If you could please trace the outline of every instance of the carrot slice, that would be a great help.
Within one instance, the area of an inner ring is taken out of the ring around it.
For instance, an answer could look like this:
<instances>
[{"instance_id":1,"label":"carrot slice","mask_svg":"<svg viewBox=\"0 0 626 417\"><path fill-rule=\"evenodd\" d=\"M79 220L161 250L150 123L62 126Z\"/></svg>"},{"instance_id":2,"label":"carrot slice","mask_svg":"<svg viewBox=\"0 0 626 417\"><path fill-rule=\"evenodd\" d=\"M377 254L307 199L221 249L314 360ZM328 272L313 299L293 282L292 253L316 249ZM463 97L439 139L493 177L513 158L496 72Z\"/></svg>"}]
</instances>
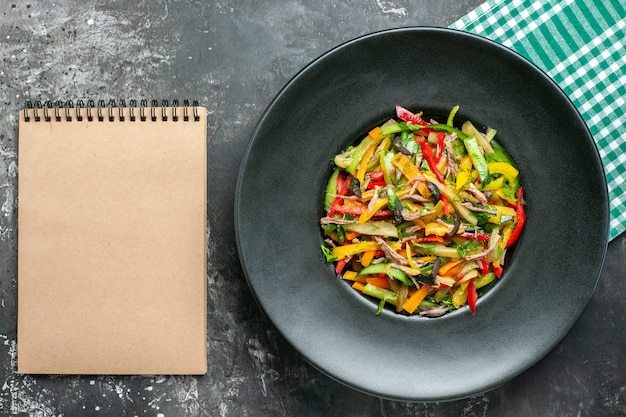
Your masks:
<instances>
[{"instance_id":1,"label":"carrot slice","mask_svg":"<svg viewBox=\"0 0 626 417\"><path fill-rule=\"evenodd\" d=\"M362 253L361 259L361 263L363 267L365 267L369 265L373 259L376 253L376 250L369 250L371 251L366 251Z\"/></svg>"},{"instance_id":2,"label":"carrot slice","mask_svg":"<svg viewBox=\"0 0 626 417\"><path fill-rule=\"evenodd\" d=\"M404 310L410 314L413 314L414 312L429 292L429 287L426 285L422 285L419 289L412 294L405 302L402 307Z\"/></svg>"},{"instance_id":3,"label":"carrot slice","mask_svg":"<svg viewBox=\"0 0 626 417\"><path fill-rule=\"evenodd\" d=\"M444 243L444 238L440 236L432 235L429 236L421 237L413 240L414 243L435 242Z\"/></svg>"},{"instance_id":4,"label":"carrot slice","mask_svg":"<svg viewBox=\"0 0 626 417\"><path fill-rule=\"evenodd\" d=\"M376 127L369 131L368 134L371 138L372 136L372 139L377 140L383 139L383 133L381 128L380 127Z\"/></svg>"},{"instance_id":5,"label":"carrot slice","mask_svg":"<svg viewBox=\"0 0 626 417\"><path fill-rule=\"evenodd\" d=\"M460 271L462 265L461 264L466 260L462 259L457 259L459 260L453 260L449 261L442 265L439 269L438 274L442 276L452 276L456 274Z\"/></svg>"},{"instance_id":6,"label":"carrot slice","mask_svg":"<svg viewBox=\"0 0 626 417\"><path fill-rule=\"evenodd\" d=\"M388 279L385 277L372 277L366 279L366 282L377 287L385 289L390 289L390 285Z\"/></svg>"},{"instance_id":7,"label":"carrot slice","mask_svg":"<svg viewBox=\"0 0 626 417\"><path fill-rule=\"evenodd\" d=\"M352 284L352 288L356 289L362 292L366 284L358 281L356 281Z\"/></svg>"}]
</instances>

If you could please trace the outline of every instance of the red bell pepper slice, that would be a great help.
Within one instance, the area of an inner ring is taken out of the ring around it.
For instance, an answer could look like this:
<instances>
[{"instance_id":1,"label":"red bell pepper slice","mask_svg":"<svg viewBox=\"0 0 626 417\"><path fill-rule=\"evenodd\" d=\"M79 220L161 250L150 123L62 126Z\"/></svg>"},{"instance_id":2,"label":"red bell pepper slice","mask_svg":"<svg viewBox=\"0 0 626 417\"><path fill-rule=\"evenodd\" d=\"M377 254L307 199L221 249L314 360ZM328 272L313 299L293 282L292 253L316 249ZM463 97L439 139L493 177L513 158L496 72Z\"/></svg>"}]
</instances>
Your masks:
<instances>
[{"instance_id":1,"label":"red bell pepper slice","mask_svg":"<svg viewBox=\"0 0 626 417\"><path fill-rule=\"evenodd\" d=\"M415 141L420 145L422 152L423 159L427 162L428 166L437 178L440 183L445 183L443 176L437 168L435 158L433 154L432 149L423 136L416 136Z\"/></svg>"},{"instance_id":2,"label":"red bell pepper slice","mask_svg":"<svg viewBox=\"0 0 626 417\"><path fill-rule=\"evenodd\" d=\"M427 163L429 167L434 174L437 178L440 183L445 184L445 181L442 174L437 167L437 163L433 154L432 149L423 136L416 136L415 141L419 144L422 151L422 157ZM444 214L449 215L450 213L449 209L449 205L446 197L442 195L439 197L444 204L443 210Z\"/></svg>"},{"instance_id":3,"label":"red bell pepper slice","mask_svg":"<svg viewBox=\"0 0 626 417\"><path fill-rule=\"evenodd\" d=\"M468 292L467 299L468 305L473 316L475 314L476 310L476 305L478 297L474 282L476 278L474 278L470 280L470 281L467 288L467 294Z\"/></svg>"},{"instance_id":4,"label":"red bell pepper slice","mask_svg":"<svg viewBox=\"0 0 626 417\"><path fill-rule=\"evenodd\" d=\"M489 271L489 264L486 260L485 258L481 258L480 261L480 272L483 276L484 275Z\"/></svg>"},{"instance_id":5,"label":"red bell pepper slice","mask_svg":"<svg viewBox=\"0 0 626 417\"><path fill-rule=\"evenodd\" d=\"M340 275L343 271L348 263L348 262L350 258L348 257L349 258L344 258L340 259L336 262L335 269L335 273L338 275Z\"/></svg>"},{"instance_id":6,"label":"red bell pepper slice","mask_svg":"<svg viewBox=\"0 0 626 417\"><path fill-rule=\"evenodd\" d=\"M382 188L386 186L387 185L383 178L383 180L381 181L369 181L367 184L366 188L369 189L375 189L377 186Z\"/></svg>"},{"instance_id":7,"label":"red bell pepper slice","mask_svg":"<svg viewBox=\"0 0 626 417\"><path fill-rule=\"evenodd\" d=\"M380 171L377 171L366 174L372 181L383 181L384 179L384 174L382 170L378 170Z\"/></svg>"},{"instance_id":8,"label":"red bell pepper slice","mask_svg":"<svg viewBox=\"0 0 626 417\"><path fill-rule=\"evenodd\" d=\"M339 196L343 196L347 194L350 185L351 175L348 175L344 178L343 178L341 183L338 183L337 192Z\"/></svg>"},{"instance_id":9,"label":"red bell pepper slice","mask_svg":"<svg viewBox=\"0 0 626 417\"><path fill-rule=\"evenodd\" d=\"M343 200L342 196L346 195L349 187L350 181L350 174L346 178L341 172L337 178L337 195L331 204L328 211L328 216L333 217L337 212L337 208L343 204Z\"/></svg>"},{"instance_id":10,"label":"red bell pepper slice","mask_svg":"<svg viewBox=\"0 0 626 417\"><path fill-rule=\"evenodd\" d=\"M401 106L396 105L396 113L397 117L404 121L404 122L427 127L428 123L407 109Z\"/></svg>"},{"instance_id":11,"label":"red bell pepper slice","mask_svg":"<svg viewBox=\"0 0 626 417\"><path fill-rule=\"evenodd\" d=\"M490 240L490 237L486 235L479 235L469 232L464 232L456 235L467 239L471 239L479 241L485 242Z\"/></svg>"},{"instance_id":12,"label":"red bell pepper slice","mask_svg":"<svg viewBox=\"0 0 626 417\"><path fill-rule=\"evenodd\" d=\"M409 124L420 126L424 126L425 128L419 130L425 134L428 134L435 131L435 129L428 127L428 123L424 120L407 109L398 105L396 107L396 114L398 118L405 122Z\"/></svg>"},{"instance_id":13,"label":"red bell pepper slice","mask_svg":"<svg viewBox=\"0 0 626 417\"><path fill-rule=\"evenodd\" d=\"M340 205L335 208L335 213L348 214L356 216L360 216L362 214L367 210L367 206L349 205ZM372 217L374 219L386 218L393 217L393 212L389 210L385 209L381 209L376 212Z\"/></svg>"},{"instance_id":14,"label":"red bell pepper slice","mask_svg":"<svg viewBox=\"0 0 626 417\"><path fill-rule=\"evenodd\" d=\"M494 266L493 268L494 272L496 275L498 279L502 277L503 271L503 270L502 266L497 266L499 267Z\"/></svg>"},{"instance_id":15,"label":"red bell pepper slice","mask_svg":"<svg viewBox=\"0 0 626 417\"><path fill-rule=\"evenodd\" d=\"M513 245L518 239L524 227L526 220L526 215L525 211L523 207L523 188L521 185L518 190L517 197L516 207L517 223L511 234L509 239L506 245L507 248Z\"/></svg>"},{"instance_id":16,"label":"red bell pepper slice","mask_svg":"<svg viewBox=\"0 0 626 417\"><path fill-rule=\"evenodd\" d=\"M445 133L441 132L437 132L437 139L438 139L436 151L435 160L438 163L443 155L444 144L445 138Z\"/></svg>"}]
</instances>

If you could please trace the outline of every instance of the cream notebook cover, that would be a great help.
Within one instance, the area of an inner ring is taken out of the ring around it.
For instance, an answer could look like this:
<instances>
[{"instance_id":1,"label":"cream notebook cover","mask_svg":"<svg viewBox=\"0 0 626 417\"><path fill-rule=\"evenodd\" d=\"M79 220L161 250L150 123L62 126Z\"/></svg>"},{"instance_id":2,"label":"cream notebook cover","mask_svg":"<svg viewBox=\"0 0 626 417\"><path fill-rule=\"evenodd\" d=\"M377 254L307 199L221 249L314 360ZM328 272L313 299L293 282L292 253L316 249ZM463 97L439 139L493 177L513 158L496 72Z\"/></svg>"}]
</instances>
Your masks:
<instances>
[{"instance_id":1,"label":"cream notebook cover","mask_svg":"<svg viewBox=\"0 0 626 417\"><path fill-rule=\"evenodd\" d=\"M207 369L206 328L206 112L203 107L73 107L60 105L50 107L30 106L20 111L18 157L18 321L17 357L19 374L205 374Z\"/></svg>"}]
</instances>

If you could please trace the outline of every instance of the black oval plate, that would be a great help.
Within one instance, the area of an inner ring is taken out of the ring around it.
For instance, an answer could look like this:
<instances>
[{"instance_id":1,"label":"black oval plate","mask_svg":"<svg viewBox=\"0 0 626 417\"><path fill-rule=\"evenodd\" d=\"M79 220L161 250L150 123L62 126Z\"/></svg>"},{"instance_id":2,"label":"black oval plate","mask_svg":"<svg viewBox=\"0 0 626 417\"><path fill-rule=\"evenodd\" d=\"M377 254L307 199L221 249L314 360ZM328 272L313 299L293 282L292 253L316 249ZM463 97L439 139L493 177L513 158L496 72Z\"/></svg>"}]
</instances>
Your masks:
<instances>
[{"instance_id":1,"label":"black oval plate","mask_svg":"<svg viewBox=\"0 0 626 417\"><path fill-rule=\"evenodd\" d=\"M458 399L490 390L529 368L545 355L566 335L586 306L596 286L607 246L609 215L606 182L597 149L583 120L568 98L548 76L519 55L495 43L464 32L434 28L405 28L378 32L350 41L323 55L298 73L271 102L255 129L243 160L236 190L235 219L239 255L248 283L262 309L279 331L311 364L335 379L358 390L389 399L426 402ZM465 308L436 319L403 316L387 310L375 316L376 304L355 292L326 265L320 252L323 187L331 171L330 159L377 122L392 117L395 104L433 114L446 114L456 104L461 105L456 120L468 120L498 129L497 139L513 157L520 171L527 203L527 224L499 282L479 300L475 317Z\"/></svg>"}]
</instances>

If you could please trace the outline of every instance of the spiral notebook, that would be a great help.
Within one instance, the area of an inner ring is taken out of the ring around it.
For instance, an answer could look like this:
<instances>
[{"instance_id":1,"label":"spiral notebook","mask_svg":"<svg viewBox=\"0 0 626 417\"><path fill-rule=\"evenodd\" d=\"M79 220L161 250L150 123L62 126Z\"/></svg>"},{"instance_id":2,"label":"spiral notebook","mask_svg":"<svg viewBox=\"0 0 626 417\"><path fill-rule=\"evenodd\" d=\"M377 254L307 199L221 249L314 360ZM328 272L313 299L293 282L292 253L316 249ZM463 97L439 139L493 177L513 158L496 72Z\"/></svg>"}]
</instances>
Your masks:
<instances>
[{"instance_id":1,"label":"spiral notebook","mask_svg":"<svg viewBox=\"0 0 626 417\"><path fill-rule=\"evenodd\" d=\"M136 102L124 103L28 103L19 115L18 174L18 333L17 351L18 372L24 374L205 374L207 369L206 319L206 110L198 105Z\"/></svg>"}]
</instances>

